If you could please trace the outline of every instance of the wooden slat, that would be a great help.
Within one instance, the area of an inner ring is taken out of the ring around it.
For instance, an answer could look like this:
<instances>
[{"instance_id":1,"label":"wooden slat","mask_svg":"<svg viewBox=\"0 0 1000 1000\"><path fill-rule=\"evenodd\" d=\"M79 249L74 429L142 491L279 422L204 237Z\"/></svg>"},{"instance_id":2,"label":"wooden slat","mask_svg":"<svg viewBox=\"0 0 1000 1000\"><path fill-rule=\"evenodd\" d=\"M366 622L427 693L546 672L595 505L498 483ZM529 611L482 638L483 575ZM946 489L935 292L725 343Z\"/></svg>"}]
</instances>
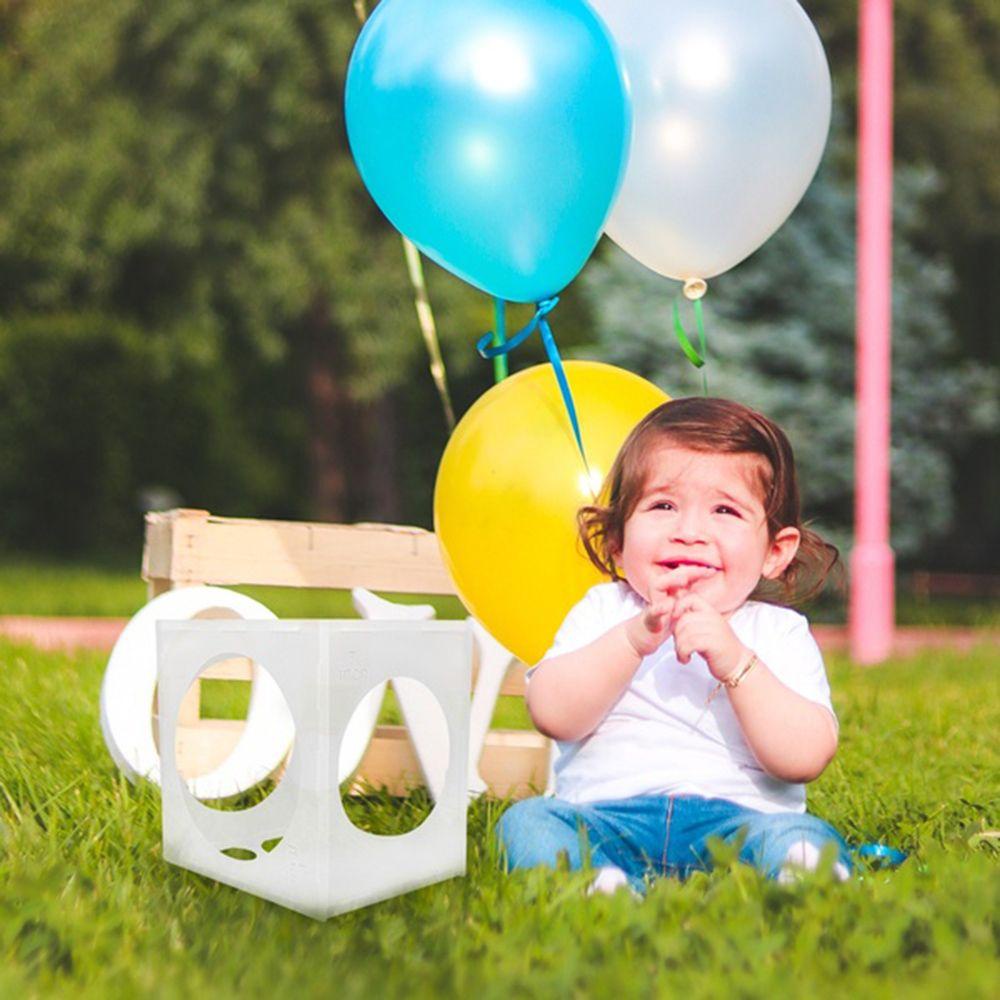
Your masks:
<instances>
[{"instance_id":1,"label":"wooden slat","mask_svg":"<svg viewBox=\"0 0 1000 1000\"><path fill-rule=\"evenodd\" d=\"M543 791L547 785L549 760L549 741L539 733L527 730L491 730L487 735L479 767L480 772L492 795L502 798L509 797L520 798ZM357 771L357 777L363 782L376 787L385 786L392 794L403 795L411 788L424 783L419 763L404 726L378 726Z\"/></svg>"},{"instance_id":2,"label":"wooden slat","mask_svg":"<svg viewBox=\"0 0 1000 1000\"><path fill-rule=\"evenodd\" d=\"M408 593L455 594L454 586L443 560L434 534L421 528L379 525L343 525L225 518L198 511L182 510L147 514L147 540L143 562L144 580L169 579L174 584L206 583L231 586L248 584L343 589L359 586L377 590Z\"/></svg>"},{"instance_id":3,"label":"wooden slat","mask_svg":"<svg viewBox=\"0 0 1000 1000\"><path fill-rule=\"evenodd\" d=\"M196 515L207 517L208 511L185 511L178 510L167 512L151 512L146 514L141 576L159 594L173 585L172 564L173 538L179 521L185 517Z\"/></svg>"},{"instance_id":4,"label":"wooden slat","mask_svg":"<svg viewBox=\"0 0 1000 1000\"><path fill-rule=\"evenodd\" d=\"M196 678L186 692L181 701L178 712L178 723L182 726L192 726L197 724L200 718L200 678Z\"/></svg>"},{"instance_id":5,"label":"wooden slat","mask_svg":"<svg viewBox=\"0 0 1000 1000\"><path fill-rule=\"evenodd\" d=\"M183 778L188 779L206 774L218 767L233 751L242 733L245 723L239 720L201 720L193 724L177 725L177 766Z\"/></svg>"},{"instance_id":6,"label":"wooden slat","mask_svg":"<svg viewBox=\"0 0 1000 1000\"><path fill-rule=\"evenodd\" d=\"M526 690L525 674L528 668L525 664L515 660L508 670L501 685L499 695L524 697Z\"/></svg>"},{"instance_id":7,"label":"wooden slat","mask_svg":"<svg viewBox=\"0 0 1000 1000\"><path fill-rule=\"evenodd\" d=\"M424 784L422 771L407 730L402 726L378 726L357 770L351 791L361 791L366 784L378 788L385 786L392 795L404 795L411 789Z\"/></svg>"},{"instance_id":8,"label":"wooden slat","mask_svg":"<svg viewBox=\"0 0 1000 1000\"><path fill-rule=\"evenodd\" d=\"M343 525L223 518L202 510L183 509L147 515L142 574L152 597L169 589L206 583L229 586L250 584L340 589L360 586L375 590L428 594L455 594L455 590L433 533L418 528L386 525ZM545 788L548 775L549 741L534 731L492 730L487 735L479 770L494 796L519 798ZM213 770L234 748L244 725L241 721L198 719L197 687L184 702L178 738L179 767L187 778ZM357 773L365 780L400 794L424 780L405 727L378 726ZM202 673L203 678L246 681L252 678L249 660L235 659L214 665ZM515 662L508 671L499 694L524 697L526 665Z\"/></svg>"},{"instance_id":9,"label":"wooden slat","mask_svg":"<svg viewBox=\"0 0 1000 1000\"><path fill-rule=\"evenodd\" d=\"M207 667L199 674L199 680L252 681L253 660L245 657L240 657L218 662ZM513 663L500 687L500 694L508 696L524 696L525 690L524 674L527 669L524 664ZM473 674L471 691L475 689L476 678Z\"/></svg>"},{"instance_id":10,"label":"wooden slat","mask_svg":"<svg viewBox=\"0 0 1000 1000\"><path fill-rule=\"evenodd\" d=\"M252 681L253 660L245 657L239 657L217 662L207 667L199 675L200 680Z\"/></svg>"},{"instance_id":11,"label":"wooden slat","mask_svg":"<svg viewBox=\"0 0 1000 1000\"><path fill-rule=\"evenodd\" d=\"M492 730L487 735L480 761L479 770L491 793L494 797L519 799L542 793L547 785L549 773L550 741L536 731L518 730Z\"/></svg>"},{"instance_id":12,"label":"wooden slat","mask_svg":"<svg viewBox=\"0 0 1000 1000\"><path fill-rule=\"evenodd\" d=\"M488 733L480 762L480 771L492 794L498 797L520 798L541 792L547 784L549 753L548 740L539 733L528 730L493 730ZM402 795L414 787L424 784L422 772L405 726L376 726L374 735L356 772L356 790L366 784L376 787L385 786L393 795ZM244 726L242 721L202 719L197 725L178 726L178 766L185 779L202 775L216 768L235 747ZM280 777L281 767L274 777Z\"/></svg>"}]
</instances>

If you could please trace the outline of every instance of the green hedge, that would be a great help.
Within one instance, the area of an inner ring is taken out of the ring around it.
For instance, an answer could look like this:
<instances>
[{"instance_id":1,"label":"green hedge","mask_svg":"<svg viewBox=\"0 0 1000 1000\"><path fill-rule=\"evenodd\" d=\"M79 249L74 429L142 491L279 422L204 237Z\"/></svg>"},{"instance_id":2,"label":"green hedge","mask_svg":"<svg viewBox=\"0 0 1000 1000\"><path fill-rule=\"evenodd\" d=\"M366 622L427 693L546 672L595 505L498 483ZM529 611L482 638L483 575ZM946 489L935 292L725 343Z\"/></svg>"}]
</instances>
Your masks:
<instances>
[{"instance_id":1,"label":"green hedge","mask_svg":"<svg viewBox=\"0 0 1000 1000\"><path fill-rule=\"evenodd\" d=\"M233 513L248 512L275 492L283 476L275 461L257 451L235 398L233 381L224 366L172 355L162 340L147 338L136 327L101 315L40 315L0 323L0 547L62 554L134 552L142 537L142 492L156 487L168 489L187 505L214 507Z\"/></svg>"}]
</instances>

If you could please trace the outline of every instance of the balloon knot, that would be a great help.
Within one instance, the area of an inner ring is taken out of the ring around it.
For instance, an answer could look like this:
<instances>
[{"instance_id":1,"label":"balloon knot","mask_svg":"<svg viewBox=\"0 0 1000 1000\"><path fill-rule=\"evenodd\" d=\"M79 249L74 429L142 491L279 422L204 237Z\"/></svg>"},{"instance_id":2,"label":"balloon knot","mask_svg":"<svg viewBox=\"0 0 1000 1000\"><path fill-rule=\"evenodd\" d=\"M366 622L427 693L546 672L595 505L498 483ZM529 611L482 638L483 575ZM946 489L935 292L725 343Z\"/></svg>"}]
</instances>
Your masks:
<instances>
[{"instance_id":1,"label":"balloon knot","mask_svg":"<svg viewBox=\"0 0 1000 1000\"><path fill-rule=\"evenodd\" d=\"M555 308L559 301L559 296L553 296L537 303L536 308L536 319L540 319L548 314Z\"/></svg>"},{"instance_id":2,"label":"balloon knot","mask_svg":"<svg viewBox=\"0 0 1000 1000\"><path fill-rule=\"evenodd\" d=\"M701 278L689 278L684 282L683 291L686 298L691 301L696 301L704 296L707 291L707 282Z\"/></svg>"},{"instance_id":3,"label":"balloon knot","mask_svg":"<svg viewBox=\"0 0 1000 1000\"><path fill-rule=\"evenodd\" d=\"M518 347L537 329L544 331L548 329L545 317L555 308L559 301L558 295L536 302L536 311L528 324L503 343L490 346L494 338L492 333L485 334L479 338L476 345L477 351L483 358L490 359L510 352Z\"/></svg>"}]
</instances>

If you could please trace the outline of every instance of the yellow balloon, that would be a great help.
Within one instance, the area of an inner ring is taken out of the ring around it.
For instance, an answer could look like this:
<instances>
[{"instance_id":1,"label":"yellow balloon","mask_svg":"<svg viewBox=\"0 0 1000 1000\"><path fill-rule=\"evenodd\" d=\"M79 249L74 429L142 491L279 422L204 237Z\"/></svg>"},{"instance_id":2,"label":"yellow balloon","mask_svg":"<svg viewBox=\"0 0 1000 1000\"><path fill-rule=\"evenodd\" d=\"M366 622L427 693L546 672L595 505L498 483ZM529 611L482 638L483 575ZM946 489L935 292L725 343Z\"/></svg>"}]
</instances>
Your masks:
<instances>
[{"instance_id":1,"label":"yellow balloon","mask_svg":"<svg viewBox=\"0 0 1000 1000\"><path fill-rule=\"evenodd\" d=\"M576 513L582 505L593 502L621 445L638 420L669 398L655 385L625 370L597 362L569 361L564 365L574 399L589 468L583 463L552 368L547 365L526 369L491 388L463 416L445 449L437 476L434 501L435 528L446 563L466 608L502 643L526 663L535 663L543 656L568 610L602 577L587 558L577 540Z\"/></svg>"}]
</instances>

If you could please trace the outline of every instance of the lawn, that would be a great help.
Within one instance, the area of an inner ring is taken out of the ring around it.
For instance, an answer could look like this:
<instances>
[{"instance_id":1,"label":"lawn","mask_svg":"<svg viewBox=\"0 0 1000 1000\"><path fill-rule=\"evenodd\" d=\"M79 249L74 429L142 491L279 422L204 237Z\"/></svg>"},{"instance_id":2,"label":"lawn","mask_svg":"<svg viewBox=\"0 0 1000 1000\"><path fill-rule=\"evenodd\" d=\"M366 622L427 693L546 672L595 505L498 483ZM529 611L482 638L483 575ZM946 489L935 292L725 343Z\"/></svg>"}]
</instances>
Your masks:
<instances>
[{"instance_id":1,"label":"lawn","mask_svg":"<svg viewBox=\"0 0 1000 1000\"><path fill-rule=\"evenodd\" d=\"M104 616L131 617L147 602L146 584L141 580L138 564L134 569L101 567L89 564L66 564L14 557L0 560L0 615ZM347 591L295 588L250 586L231 588L247 594L264 604L281 618L323 618L356 617ZM464 617L465 613L457 598L442 596L386 595L404 603L431 603L437 608L438 617L449 618Z\"/></svg>"},{"instance_id":2,"label":"lawn","mask_svg":"<svg viewBox=\"0 0 1000 1000\"><path fill-rule=\"evenodd\" d=\"M627 896L587 898L585 875L538 871L506 877L499 872L491 833L504 804L479 800L469 813L468 875L320 923L165 864L161 858L158 796L149 786L132 787L117 774L100 740L97 701L104 656L48 654L0 641L0 996L258 995L413 996L778 996L991 996L1000 978L1000 770L996 649L983 648L970 655L935 653L864 671L835 658L830 668L843 729L840 755L810 792L810 808L839 826L852 842L883 840L911 853L896 872L871 871L843 886L815 878L792 889L768 884L749 869L728 865L683 884L662 880L640 905ZM384 829L407 805L385 799L356 808Z\"/></svg>"},{"instance_id":3,"label":"lawn","mask_svg":"<svg viewBox=\"0 0 1000 1000\"><path fill-rule=\"evenodd\" d=\"M110 568L83 563L58 563L23 557L0 558L0 615L112 616L130 617L146 602L146 586L140 579L139 566ZM922 599L911 595L902 586L897 595L897 622L901 625L947 625L1000 628L1000 601L993 599L944 598ZM282 618L355 617L348 594L342 591L271 587L232 587L256 598ZM843 622L846 613L843 595L830 594L807 612L817 622ZM384 595L405 602L428 602L435 605L439 617L456 618L466 614L457 599L437 596Z\"/></svg>"}]
</instances>

